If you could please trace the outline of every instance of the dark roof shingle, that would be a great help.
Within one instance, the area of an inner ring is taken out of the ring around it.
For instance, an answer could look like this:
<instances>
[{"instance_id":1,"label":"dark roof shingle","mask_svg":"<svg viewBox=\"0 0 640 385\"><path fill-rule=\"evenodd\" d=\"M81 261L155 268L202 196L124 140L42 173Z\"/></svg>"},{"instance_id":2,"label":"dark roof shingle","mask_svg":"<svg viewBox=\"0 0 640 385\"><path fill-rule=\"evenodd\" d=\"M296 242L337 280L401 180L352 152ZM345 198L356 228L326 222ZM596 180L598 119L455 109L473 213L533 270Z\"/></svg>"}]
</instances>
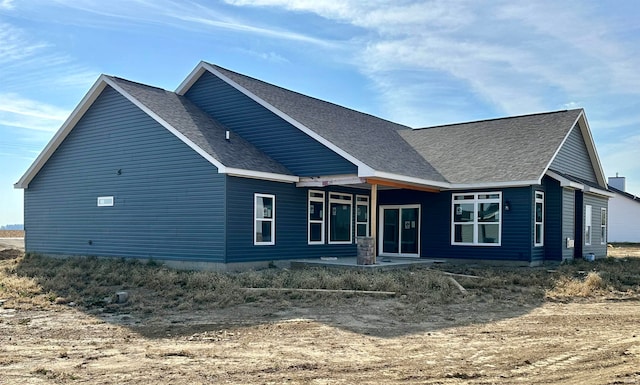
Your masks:
<instances>
[{"instance_id":1,"label":"dark roof shingle","mask_svg":"<svg viewBox=\"0 0 640 385\"><path fill-rule=\"evenodd\" d=\"M316 133L339 148L375 170L440 182L447 182L410 144L405 141L399 133L412 128L292 91L210 64L214 68L230 79L250 92Z\"/></svg>"},{"instance_id":2,"label":"dark roof shingle","mask_svg":"<svg viewBox=\"0 0 640 385\"><path fill-rule=\"evenodd\" d=\"M135 98L208 154L227 167L287 175L293 175L290 171L238 135L232 135L229 141L225 140L226 128L203 111L185 97L169 91L114 77L108 77L125 91Z\"/></svg>"},{"instance_id":3,"label":"dark roof shingle","mask_svg":"<svg viewBox=\"0 0 640 385\"><path fill-rule=\"evenodd\" d=\"M449 125L400 132L402 137L406 140L442 174L452 183L466 184L475 183L494 183L518 181L532 181L540 178L549 164L581 113L581 109L570 110Z\"/></svg>"}]
</instances>

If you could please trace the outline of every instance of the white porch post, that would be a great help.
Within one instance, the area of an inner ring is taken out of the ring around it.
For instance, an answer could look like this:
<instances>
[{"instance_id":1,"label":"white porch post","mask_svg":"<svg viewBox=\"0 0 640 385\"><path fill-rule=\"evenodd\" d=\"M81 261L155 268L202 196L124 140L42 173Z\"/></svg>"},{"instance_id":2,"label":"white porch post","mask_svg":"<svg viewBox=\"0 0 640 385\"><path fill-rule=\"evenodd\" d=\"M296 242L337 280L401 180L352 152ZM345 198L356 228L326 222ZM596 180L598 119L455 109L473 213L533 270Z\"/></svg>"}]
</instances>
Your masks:
<instances>
[{"instance_id":1,"label":"white porch post","mask_svg":"<svg viewBox=\"0 0 640 385\"><path fill-rule=\"evenodd\" d=\"M374 249L373 254L373 264L376 264L376 258L378 253L377 244L377 189L378 185L374 183L371 186L371 236L373 240Z\"/></svg>"}]
</instances>

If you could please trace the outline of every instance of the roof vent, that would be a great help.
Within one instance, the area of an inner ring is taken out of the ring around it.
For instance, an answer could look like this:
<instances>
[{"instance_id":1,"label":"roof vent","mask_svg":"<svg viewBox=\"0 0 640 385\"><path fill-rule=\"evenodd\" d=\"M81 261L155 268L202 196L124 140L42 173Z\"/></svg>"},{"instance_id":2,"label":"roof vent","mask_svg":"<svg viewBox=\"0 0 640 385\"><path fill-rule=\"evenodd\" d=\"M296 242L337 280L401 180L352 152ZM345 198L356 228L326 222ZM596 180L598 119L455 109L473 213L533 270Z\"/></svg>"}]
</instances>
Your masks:
<instances>
[{"instance_id":1,"label":"roof vent","mask_svg":"<svg viewBox=\"0 0 640 385\"><path fill-rule=\"evenodd\" d=\"M230 131L228 130L226 130L225 134L225 138L228 142L230 139Z\"/></svg>"}]
</instances>

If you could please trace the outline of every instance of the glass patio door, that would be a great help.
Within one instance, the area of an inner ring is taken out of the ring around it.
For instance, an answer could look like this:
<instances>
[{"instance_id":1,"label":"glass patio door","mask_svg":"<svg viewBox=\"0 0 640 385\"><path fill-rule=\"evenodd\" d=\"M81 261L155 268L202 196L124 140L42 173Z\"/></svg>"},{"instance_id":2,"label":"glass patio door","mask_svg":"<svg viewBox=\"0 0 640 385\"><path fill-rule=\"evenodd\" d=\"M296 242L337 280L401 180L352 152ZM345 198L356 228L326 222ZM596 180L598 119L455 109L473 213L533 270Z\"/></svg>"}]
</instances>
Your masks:
<instances>
[{"instance_id":1,"label":"glass patio door","mask_svg":"<svg viewBox=\"0 0 640 385\"><path fill-rule=\"evenodd\" d=\"M420 205L409 205L405 206L381 206L380 216L381 235L382 240L379 251L381 255L414 256L419 256L419 245L420 209Z\"/></svg>"}]
</instances>

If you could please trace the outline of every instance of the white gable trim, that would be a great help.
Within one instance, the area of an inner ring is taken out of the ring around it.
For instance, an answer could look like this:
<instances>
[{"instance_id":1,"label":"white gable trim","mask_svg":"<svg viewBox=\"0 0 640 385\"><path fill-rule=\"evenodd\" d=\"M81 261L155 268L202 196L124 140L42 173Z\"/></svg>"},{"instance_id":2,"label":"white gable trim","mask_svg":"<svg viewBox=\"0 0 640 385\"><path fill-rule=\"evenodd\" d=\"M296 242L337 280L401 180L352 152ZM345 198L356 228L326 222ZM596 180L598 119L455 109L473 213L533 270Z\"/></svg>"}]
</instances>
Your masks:
<instances>
[{"instance_id":1,"label":"white gable trim","mask_svg":"<svg viewBox=\"0 0 640 385\"><path fill-rule=\"evenodd\" d=\"M584 110L582 110L572 125L571 129L567 133L561 143L558 147L543 171L542 176L548 172L549 168L568 139L571 133L576 127L578 123L592 166L599 185L604 187L607 186L606 178L597 153L595 145L588 122L587 122Z\"/></svg>"},{"instance_id":2,"label":"white gable trim","mask_svg":"<svg viewBox=\"0 0 640 385\"><path fill-rule=\"evenodd\" d=\"M606 188L607 182L603 168L600 161L590 127L586 118L586 115L583 109L579 117L581 131L586 144L587 150L589 154L599 186Z\"/></svg>"},{"instance_id":3,"label":"white gable trim","mask_svg":"<svg viewBox=\"0 0 640 385\"><path fill-rule=\"evenodd\" d=\"M182 95L187 92L190 87L201 77L205 70L208 71L268 110L300 130L332 151L346 159L357 166L360 174L360 171L367 173L374 172L371 168L361 161L318 134L282 111L278 109L231 79L220 72L210 64L205 62L200 62L198 65L178 88L175 93Z\"/></svg>"},{"instance_id":4,"label":"white gable trim","mask_svg":"<svg viewBox=\"0 0 640 385\"><path fill-rule=\"evenodd\" d=\"M109 78L105 76L105 82L132 103L174 135L183 142L216 167L217 167L219 173L225 173L226 167L220 162L190 140L158 115L137 99L127 92L115 82Z\"/></svg>"},{"instance_id":5,"label":"white gable trim","mask_svg":"<svg viewBox=\"0 0 640 385\"><path fill-rule=\"evenodd\" d=\"M14 188L22 189L26 189L33 178L39 172L46 162L52 155L58 147L64 140L89 108L101 93L106 86L105 75L101 75L76 107L71 114L58 130L22 177L14 184Z\"/></svg>"},{"instance_id":6,"label":"white gable trim","mask_svg":"<svg viewBox=\"0 0 640 385\"><path fill-rule=\"evenodd\" d=\"M137 99L127 92L108 76L101 75L61 127L18 182L14 183L14 188L26 189L31 181L37 174L52 155L107 86L111 87L174 135L218 169L218 173L232 173L238 176L292 183L296 182L300 179L296 176L232 168L228 168L189 139Z\"/></svg>"}]
</instances>

